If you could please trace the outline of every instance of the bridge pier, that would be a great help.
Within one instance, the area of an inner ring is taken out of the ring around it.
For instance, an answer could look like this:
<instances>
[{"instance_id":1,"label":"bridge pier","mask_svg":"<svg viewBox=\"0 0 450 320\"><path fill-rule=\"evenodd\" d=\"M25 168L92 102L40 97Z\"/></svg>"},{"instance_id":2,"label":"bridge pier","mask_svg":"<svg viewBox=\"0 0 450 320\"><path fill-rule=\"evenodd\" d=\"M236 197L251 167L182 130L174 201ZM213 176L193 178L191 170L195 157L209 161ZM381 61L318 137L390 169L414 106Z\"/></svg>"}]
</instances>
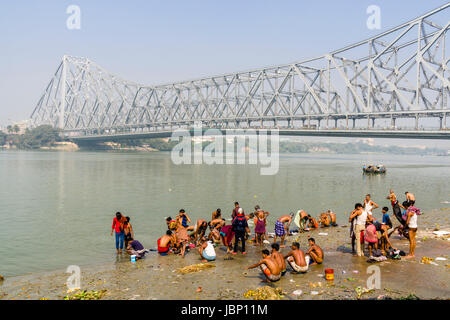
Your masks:
<instances>
[{"instance_id":1,"label":"bridge pier","mask_svg":"<svg viewBox=\"0 0 450 320\"><path fill-rule=\"evenodd\" d=\"M415 119L415 129L418 130L419 128L419 118L418 114L416 114Z\"/></svg>"},{"instance_id":2,"label":"bridge pier","mask_svg":"<svg viewBox=\"0 0 450 320\"><path fill-rule=\"evenodd\" d=\"M391 118L391 129L395 130L396 126L396 118L392 117Z\"/></svg>"},{"instance_id":3,"label":"bridge pier","mask_svg":"<svg viewBox=\"0 0 450 320\"><path fill-rule=\"evenodd\" d=\"M352 127L354 130L355 126L355 120L357 119L353 118L352 120L353 122Z\"/></svg>"}]
</instances>

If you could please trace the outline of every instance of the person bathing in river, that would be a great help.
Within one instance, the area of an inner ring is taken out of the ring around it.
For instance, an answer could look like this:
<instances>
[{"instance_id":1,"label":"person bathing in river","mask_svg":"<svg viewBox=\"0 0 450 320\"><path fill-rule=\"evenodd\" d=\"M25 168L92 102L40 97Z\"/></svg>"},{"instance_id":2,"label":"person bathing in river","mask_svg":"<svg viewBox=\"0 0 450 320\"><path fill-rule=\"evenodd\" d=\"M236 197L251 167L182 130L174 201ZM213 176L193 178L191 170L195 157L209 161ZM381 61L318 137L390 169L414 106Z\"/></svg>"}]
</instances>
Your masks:
<instances>
[{"instance_id":1,"label":"person bathing in river","mask_svg":"<svg viewBox=\"0 0 450 320\"><path fill-rule=\"evenodd\" d=\"M236 202L234 203L235 207L233 210L232 215L232 220L236 219L235 218L238 214L239 209L241 209L238 202ZM242 209L243 214L245 215L244 211Z\"/></svg>"},{"instance_id":2,"label":"person bathing in river","mask_svg":"<svg viewBox=\"0 0 450 320\"><path fill-rule=\"evenodd\" d=\"M126 219L120 212L116 212L116 216L113 219L111 234L112 237L114 231L115 233L115 242L117 253L117 254L121 254L124 246L124 235L123 226Z\"/></svg>"},{"instance_id":3,"label":"person bathing in river","mask_svg":"<svg viewBox=\"0 0 450 320\"><path fill-rule=\"evenodd\" d=\"M221 240L221 237L219 229L215 228L211 228L211 230L208 236L208 241L211 241L216 244L219 244Z\"/></svg>"},{"instance_id":4,"label":"person bathing in river","mask_svg":"<svg viewBox=\"0 0 450 320\"><path fill-rule=\"evenodd\" d=\"M176 240L175 235L169 230L167 230L165 235L164 235L157 240L157 247L158 253L162 255L166 255L172 251L169 250L174 247Z\"/></svg>"},{"instance_id":5,"label":"person bathing in river","mask_svg":"<svg viewBox=\"0 0 450 320\"><path fill-rule=\"evenodd\" d=\"M200 245L198 249L198 251L203 262L207 262L216 260L216 255L213 243L210 241L206 241L208 240L204 237L203 236L200 240Z\"/></svg>"},{"instance_id":6,"label":"person bathing in river","mask_svg":"<svg viewBox=\"0 0 450 320\"><path fill-rule=\"evenodd\" d=\"M315 219L309 215L308 216L308 226L310 230L317 229L319 228L319 223L315 220L317 219Z\"/></svg>"},{"instance_id":7,"label":"person bathing in river","mask_svg":"<svg viewBox=\"0 0 450 320\"><path fill-rule=\"evenodd\" d=\"M322 228L325 228L330 227L331 220L329 215L325 213L321 213L319 216L318 220Z\"/></svg>"},{"instance_id":8,"label":"person bathing in river","mask_svg":"<svg viewBox=\"0 0 450 320\"><path fill-rule=\"evenodd\" d=\"M364 209L367 213L368 215L372 215L372 210L377 208L379 207L375 202L371 200L371 195L369 194L368 193L365 197L363 204Z\"/></svg>"},{"instance_id":9,"label":"person bathing in river","mask_svg":"<svg viewBox=\"0 0 450 320\"><path fill-rule=\"evenodd\" d=\"M255 245L263 245L263 242L264 236L266 232L266 217L264 212L263 211L259 211L258 210L256 219L257 218L255 226Z\"/></svg>"},{"instance_id":10,"label":"person bathing in river","mask_svg":"<svg viewBox=\"0 0 450 320\"><path fill-rule=\"evenodd\" d=\"M383 219L383 223L379 223L381 222L374 220L376 219L372 216L368 216L368 221L370 221L375 226L376 232L380 234L380 236L378 240L378 246L381 250L381 251L384 256L388 252L391 247L395 250L397 250L397 249L393 247L391 243L389 238L391 234L396 230L392 228L392 223L390 219L386 221L385 216L387 213L388 208L386 207L385 207L381 210L384 214Z\"/></svg>"},{"instance_id":11,"label":"person bathing in river","mask_svg":"<svg viewBox=\"0 0 450 320\"><path fill-rule=\"evenodd\" d=\"M363 207L361 203L356 203L355 208L352 212L349 219L349 222L353 222L354 228L353 230L354 232L356 243L356 255L353 256L356 256L363 257L364 255L364 248L361 248L361 231L365 231L365 227L367 218L367 211L363 210ZM355 219L355 221L352 220Z\"/></svg>"},{"instance_id":12,"label":"person bathing in river","mask_svg":"<svg viewBox=\"0 0 450 320\"><path fill-rule=\"evenodd\" d=\"M330 222L331 226L335 227L338 226L336 222L336 214L330 209L328 209L326 214L330 217Z\"/></svg>"},{"instance_id":13,"label":"person bathing in river","mask_svg":"<svg viewBox=\"0 0 450 320\"><path fill-rule=\"evenodd\" d=\"M203 219L198 219L200 220L197 220L195 227L192 234L190 235L194 236L194 242L195 242L200 239L204 236L206 232L208 227L208 223Z\"/></svg>"},{"instance_id":14,"label":"person bathing in river","mask_svg":"<svg viewBox=\"0 0 450 320\"><path fill-rule=\"evenodd\" d=\"M212 217L211 221L215 221L213 220L217 219L221 218L221 210L219 207L217 210L212 213Z\"/></svg>"},{"instance_id":15,"label":"person bathing in river","mask_svg":"<svg viewBox=\"0 0 450 320\"><path fill-rule=\"evenodd\" d=\"M234 231L235 235L235 240L234 249L232 253L233 254L237 254L238 246L240 240L242 243L242 254L246 254L245 247L245 233L250 231L249 230L247 220L244 215L244 212L242 208L239 208L238 213L238 214L232 223L232 230Z\"/></svg>"},{"instance_id":16,"label":"person bathing in river","mask_svg":"<svg viewBox=\"0 0 450 320\"><path fill-rule=\"evenodd\" d=\"M178 227L175 234L175 239L176 239L174 247L174 248L184 259L186 248L190 240L190 236L188 235L187 228L183 227L182 225L178 225Z\"/></svg>"},{"instance_id":17,"label":"person bathing in river","mask_svg":"<svg viewBox=\"0 0 450 320\"><path fill-rule=\"evenodd\" d=\"M147 252L148 254L149 250L144 248L144 247L138 240L134 240L133 237L131 237L127 247L127 253L129 253L131 255L135 255L136 257L136 259L140 259L144 257Z\"/></svg>"},{"instance_id":18,"label":"person bathing in river","mask_svg":"<svg viewBox=\"0 0 450 320\"><path fill-rule=\"evenodd\" d=\"M411 206L415 204L415 197L413 193L406 191L405 194L406 197L406 201L408 201L410 205Z\"/></svg>"},{"instance_id":19,"label":"person bathing in river","mask_svg":"<svg viewBox=\"0 0 450 320\"><path fill-rule=\"evenodd\" d=\"M219 230L224 226L226 222L225 220L221 218L217 218L209 222L209 227L213 229L217 229Z\"/></svg>"},{"instance_id":20,"label":"person bathing in river","mask_svg":"<svg viewBox=\"0 0 450 320\"><path fill-rule=\"evenodd\" d=\"M281 275L284 276L286 272L286 267L285 260L283 256L280 252L280 247L278 243L273 243L271 246L272 250L271 252L271 256L276 260L281 269Z\"/></svg>"},{"instance_id":21,"label":"person bathing in river","mask_svg":"<svg viewBox=\"0 0 450 320\"><path fill-rule=\"evenodd\" d=\"M127 248L131 238L134 238L134 234L133 229L130 223L130 217L127 216L124 225L123 230L124 228L124 234L125 248Z\"/></svg>"},{"instance_id":22,"label":"person bathing in river","mask_svg":"<svg viewBox=\"0 0 450 320\"><path fill-rule=\"evenodd\" d=\"M172 219L173 218L169 216L169 217L166 218L166 222L168 230L174 230L176 227L176 220Z\"/></svg>"},{"instance_id":23,"label":"person bathing in river","mask_svg":"<svg viewBox=\"0 0 450 320\"><path fill-rule=\"evenodd\" d=\"M191 223L191 220L187 214L186 214L184 209L180 209L179 212L179 214L177 218L179 224L180 224L185 228L189 228L189 224Z\"/></svg>"},{"instance_id":24,"label":"person bathing in river","mask_svg":"<svg viewBox=\"0 0 450 320\"><path fill-rule=\"evenodd\" d=\"M284 243L287 232L289 232L289 227L292 221L294 215L295 214L291 212L289 215L285 215L276 220L275 227L275 231L274 242L275 244L277 240L277 236L281 238L280 244L280 248L281 248L285 247Z\"/></svg>"},{"instance_id":25,"label":"person bathing in river","mask_svg":"<svg viewBox=\"0 0 450 320\"><path fill-rule=\"evenodd\" d=\"M234 233L232 230L232 225L226 225L222 227L220 231L220 235L224 245L227 247L227 254L232 252L232 241L234 237Z\"/></svg>"},{"instance_id":26,"label":"person bathing in river","mask_svg":"<svg viewBox=\"0 0 450 320\"><path fill-rule=\"evenodd\" d=\"M307 273L309 264L310 259L309 255L305 256L304 252L300 249L300 246L298 242L294 242L291 246L291 250L288 254L284 256L284 259L287 259L288 263L295 272Z\"/></svg>"},{"instance_id":27,"label":"person bathing in river","mask_svg":"<svg viewBox=\"0 0 450 320\"><path fill-rule=\"evenodd\" d=\"M298 210L297 214L300 215L300 219L299 224L300 224L299 229L300 232L304 232L307 230L305 230L307 225L308 219L308 215L306 211L304 210ZM288 233L288 230L287 231Z\"/></svg>"},{"instance_id":28,"label":"person bathing in river","mask_svg":"<svg viewBox=\"0 0 450 320\"><path fill-rule=\"evenodd\" d=\"M369 254L369 258L372 254L373 249L377 250L378 248L378 242L377 231L375 225L371 222L373 218L369 215L368 214L368 218L366 222L366 226L364 236L365 241L368 243Z\"/></svg>"},{"instance_id":29,"label":"person bathing in river","mask_svg":"<svg viewBox=\"0 0 450 320\"><path fill-rule=\"evenodd\" d=\"M255 264L246 268L247 269L252 269L257 267L261 267L260 268L266 278L264 281L267 282L273 282L278 281L281 277L281 268L279 264L277 262L274 257L271 256L269 251L267 249L263 249L265 250L262 250L262 260Z\"/></svg>"},{"instance_id":30,"label":"person bathing in river","mask_svg":"<svg viewBox=\"0 0 450 320\"><path fill-rule=\"evenodd\" d=\"M322 264L324 258L324 254L322 249L315 243L315 239L311 237L311 238L308 239L309 248L306 254L310 256L313 262L309 264L311 265Z\"/></svg>"},{"instance_id":31,"label":"person bathing in river","mask_svg":"<svg viewBox=\"0 0 450 320\"><path fill-rule=\"evenodd\" d=\"M414 258L415 256L416 239L416 235L418 227L417 220L417 214L415 210L409 211L411 210L406 211L407 215L406 224L408 226L409 230L409 237L410 247L409 254L404 258Z\"/></svg>"}]
</instances>

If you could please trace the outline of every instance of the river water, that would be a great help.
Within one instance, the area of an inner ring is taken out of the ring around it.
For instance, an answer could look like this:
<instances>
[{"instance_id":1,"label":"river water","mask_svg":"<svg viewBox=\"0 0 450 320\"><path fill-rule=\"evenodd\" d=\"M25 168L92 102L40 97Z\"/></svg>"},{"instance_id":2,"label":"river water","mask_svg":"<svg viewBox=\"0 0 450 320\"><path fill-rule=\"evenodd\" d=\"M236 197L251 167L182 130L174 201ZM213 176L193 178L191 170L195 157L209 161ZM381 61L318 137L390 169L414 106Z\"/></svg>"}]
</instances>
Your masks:
<instances>
[{"instance_id":1,"label":"river water","mask_svg":"<svg viewBox=\"0 0 450 320\"><path fill-rule=\"evenodd\" d=\"M229 218L235 201L239 201L244 210L249 211L257 204L270 213L268 230L272 231L276 217L302 208L314 216L331 207L337 214L339 223L346 223L349 213L356 202L361 202L366 193L371 193L373 200L381 206L390 206L386 197L391 187L400 199L404 199L404 190L416 194L416 205L426 212L434 209L450 207L450 157L386 155L285 154L280 156L279 174L271 176L260 175L260 168L256 165L174 165L169 153L52 152L0 151L0 217L2 224L0 235L0 274L11 276L46 270L61 269L73 264L80 265L116 261L114 241L110 234L112 220L116 211L120 211L131 218L136 238L148 248L155 247L157 238L166 230L164 218L170 215L174 218L180 208L184 208L193 221L200 218L210 219L212 211L221 207L224 216ZM384 176L364 176L361 169L363 163L384 163L389 170ZM380 208L373 212L380 219ZM440 223L437 214L435 220Z\"/></svg>"}]
</instances>

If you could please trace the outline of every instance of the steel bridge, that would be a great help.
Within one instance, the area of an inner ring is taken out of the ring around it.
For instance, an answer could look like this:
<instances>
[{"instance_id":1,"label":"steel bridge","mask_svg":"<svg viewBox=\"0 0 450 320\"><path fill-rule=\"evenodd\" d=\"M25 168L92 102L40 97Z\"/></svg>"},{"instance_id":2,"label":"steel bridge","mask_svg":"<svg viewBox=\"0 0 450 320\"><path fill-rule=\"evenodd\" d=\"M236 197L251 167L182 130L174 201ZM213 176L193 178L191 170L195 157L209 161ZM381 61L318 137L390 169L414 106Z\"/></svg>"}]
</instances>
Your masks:
<instances>
[{"instance_id":1,"label":"steel bridge","mask_svg":"<svg viewBox=\"0 0 450 320\"><path fill-rule=\"evenodd\" d=\"M370 38L320 56L294 63L185 81L153 86L147 86L118 78L87 58L64 56L54 75L37 104L31 116L32 126L48 124L62 129L67 136L76 141L86 140L99 141L111 139L129 138L168 137L177 128L193 129L195 123L201 123L203 128L216 128L224 131L267 128L280 130L280 134L291 135L318 135L372 137L433 138L450 139L450 132L447 128L447 117L450 113L449 105L449 66L447 34L449 27L449 3L423 15Z\"/></svg>"}]
</instances>

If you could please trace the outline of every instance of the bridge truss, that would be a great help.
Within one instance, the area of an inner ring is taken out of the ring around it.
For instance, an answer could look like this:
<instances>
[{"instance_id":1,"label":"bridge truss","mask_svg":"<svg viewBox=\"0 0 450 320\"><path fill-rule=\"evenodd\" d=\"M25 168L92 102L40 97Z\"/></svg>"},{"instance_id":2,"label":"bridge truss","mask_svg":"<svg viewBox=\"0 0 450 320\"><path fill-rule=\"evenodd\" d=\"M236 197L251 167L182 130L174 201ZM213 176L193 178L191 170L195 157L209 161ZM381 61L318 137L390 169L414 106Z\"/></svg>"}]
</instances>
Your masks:
<instances>
[{"instance_id":1,"label":"bridge truss","mask_svg":"<svg viewBox=\"0 0 450 320\"><path fill-rule=\"evenodd\" d=\"M419 118L437 118L436 126L440 129L446 129L446 118L449 113L449 66L447 32L449 28L448 14L449 2L441 7L371 38L323 55L295 63L155 86L144 86L115 76L87 58L65 56L37 104L31 116L33 126L48 124L63 129L67 135L74 137L155 132L169 132L177 128L192 128L195 122L201 121L203 127L216 128L262 128L311 129L316 128L351 130L355 128L355 122L363 123L366 130L376 130L376 120L383 119L389 123L387 129L396 130L396 119L406 118L415 119L413 130L420 130ZM433 20L440 15L444 17L445 24L440 24Z\"/></svg>"}]
</instances>

